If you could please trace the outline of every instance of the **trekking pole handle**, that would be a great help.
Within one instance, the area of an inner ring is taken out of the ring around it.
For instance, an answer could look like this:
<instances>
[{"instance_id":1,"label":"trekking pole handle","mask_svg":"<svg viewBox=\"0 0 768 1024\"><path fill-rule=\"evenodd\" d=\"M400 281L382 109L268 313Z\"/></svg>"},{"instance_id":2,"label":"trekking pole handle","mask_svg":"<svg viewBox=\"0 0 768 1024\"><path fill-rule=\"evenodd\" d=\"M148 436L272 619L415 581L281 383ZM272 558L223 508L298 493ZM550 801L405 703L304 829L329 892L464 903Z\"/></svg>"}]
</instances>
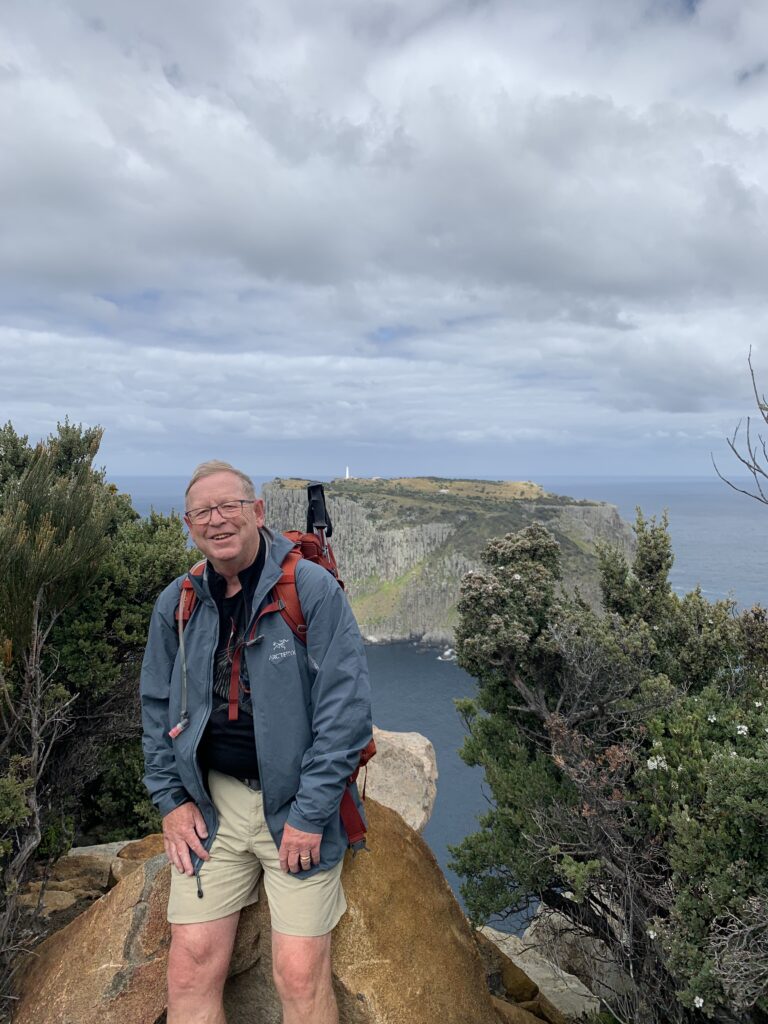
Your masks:
<instances>
[{"instance_id":1,"label":"trekking pole handle","mask_svg":"<svg viewBox=\"0 0 768 1024\"><path fill-rule=\"evenodd\" d=\"M325 545L325 536L332 537L333 528L326 504L323 484L319 482L310 482L307 486L308 503L307 520L307 532L324 533L323 540Z\"/></svg>"}]
</instances>

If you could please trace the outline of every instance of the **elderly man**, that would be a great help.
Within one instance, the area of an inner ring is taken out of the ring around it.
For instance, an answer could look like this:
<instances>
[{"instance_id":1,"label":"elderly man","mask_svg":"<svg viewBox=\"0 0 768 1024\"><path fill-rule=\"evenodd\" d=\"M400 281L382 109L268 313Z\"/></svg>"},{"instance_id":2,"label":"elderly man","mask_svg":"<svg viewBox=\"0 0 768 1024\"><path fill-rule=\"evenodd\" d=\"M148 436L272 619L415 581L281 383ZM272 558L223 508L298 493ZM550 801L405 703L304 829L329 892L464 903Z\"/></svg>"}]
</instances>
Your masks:
<instances>
[{"instance_id":1,"label":"elderly man","mask_svg":"<svg viewBox=\"0 0 768 1024\"><path fill-rule=\"evenodd\" d=\"M334 578L320 566L302 559L296 564L295 583L306 625L305 644L298 640L270 597L292 542L265 528L263 502L256 498L252 480L229 464L215 461L198 466L187 489L185 520L192 538L207 559L203 574L188 576L198 601L184 630L177 622L182 576L160 594L153 613L141 677L146 785L162 816L166 852L173 866L168 912L172 933L168 967L168 1024L225 1024L222 995L241 909L255 900L262 872L271 915L274 977L286 1024L334 1024L339 1020L331 983L330 933L346 908L340 877L347 837L339 816L339 805L362 750L371 738L370 695L363 644L346 598Z\"/></svg>"}]
</instances>

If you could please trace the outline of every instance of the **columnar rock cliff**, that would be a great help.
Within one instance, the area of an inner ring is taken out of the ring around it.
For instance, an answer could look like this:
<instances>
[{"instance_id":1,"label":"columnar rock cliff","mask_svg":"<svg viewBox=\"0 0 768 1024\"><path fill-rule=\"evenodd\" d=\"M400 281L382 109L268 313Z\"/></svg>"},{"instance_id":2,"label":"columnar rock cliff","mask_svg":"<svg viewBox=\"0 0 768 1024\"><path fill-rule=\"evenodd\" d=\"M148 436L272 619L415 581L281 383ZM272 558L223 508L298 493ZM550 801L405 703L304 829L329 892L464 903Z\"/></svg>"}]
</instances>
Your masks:
<instances>
[{"instance_id":1,"label":"columnar rock cliff","mask_svg":"<svg viewBox=\"0 0 768 1024\"><path fill-rule=\"evenodd\" d=\"M598 602L596 543L616 544L627 553L632 547L633 533L612 505L570 499L545 493L537 484L413 478L337 480L325 486L334 532L332 541L351 602L364 635L381 640L417 638L429 642L451 644L461 577L479 564L479 555L485 542L538 520L560 541L567 588L577 587L593 605ZM264 487L268 523L279 529L305 529L306 514L306 481L277 480Z\"/></svg>"}]
</instances>

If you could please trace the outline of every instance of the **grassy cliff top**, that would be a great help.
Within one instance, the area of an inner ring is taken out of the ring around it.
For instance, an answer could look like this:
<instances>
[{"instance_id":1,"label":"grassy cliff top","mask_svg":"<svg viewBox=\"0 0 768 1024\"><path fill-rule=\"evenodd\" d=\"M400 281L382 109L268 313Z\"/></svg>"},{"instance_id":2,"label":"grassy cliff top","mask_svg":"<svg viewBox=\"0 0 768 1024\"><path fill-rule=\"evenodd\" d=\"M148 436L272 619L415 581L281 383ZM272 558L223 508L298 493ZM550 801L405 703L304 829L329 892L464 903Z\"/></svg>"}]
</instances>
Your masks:
<instances>
[{"instance_id":1,"label":"grassy cliff top","mask_svg":"<svg viewBox=\"0 0 768 1024\"><path fill-rule=\"evenodd\" d=\"M538 484L528 481L499 481L456 479L433 477L395 478L373 478L336 479L324 485L328 498L344 498L365 506L367 514L383 525L410 524L429 522L471 523L484 536L494 535L490 530L503 533L512 528L518 517L524 516L523 507L533 503L540 507L579 504L597 505L597 502L584 502L548 493ZM295 490L306 488L307 480L277 478L272 486Z\"/></svg>"},{"instance_id":2,"label":"grassy cliff top","mask_svg":"<svg viewBox=\"0 0 768 1024\"><path fill-rule=\"evenodd\" d=\"M414 477L416 478L342 479L333 481L333 486L341 488L360 487L380 493L396 494L405 492L427 496L439 496L450 495L463 498L488 498L498 500L534 500L545 496L545 492L540 485L527 481L497 481L439 478L435 477Z\"/></svg>"},{"instance_id":3,"label":"grassy cliff top","mask_svg":"<svg viewBox=\"0 0 768 1024\"><path fill-rule=\"evenodd\" d=\"M478 498L507 501L512 500L537 500L548 495L539 484L528 481L498 481L433 477L391 478L373 477L369 478L338 478L325 485L328 492L340 496L345 494L351 497L362 494L393 495L409 494L421 496L441 496L450 495L463 498ZM288 489L303 489L308 485L308 480L278 478L277 483Z\"/></svg>"}]
</instances>

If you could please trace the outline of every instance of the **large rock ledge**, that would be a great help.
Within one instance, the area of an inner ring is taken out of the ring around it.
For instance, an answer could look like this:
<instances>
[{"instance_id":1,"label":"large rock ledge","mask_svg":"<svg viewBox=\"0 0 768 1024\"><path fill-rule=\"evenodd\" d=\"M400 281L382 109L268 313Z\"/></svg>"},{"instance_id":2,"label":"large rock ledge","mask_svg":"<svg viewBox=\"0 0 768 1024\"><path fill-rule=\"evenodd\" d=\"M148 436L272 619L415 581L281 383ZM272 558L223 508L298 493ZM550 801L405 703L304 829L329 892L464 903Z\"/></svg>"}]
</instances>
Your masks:
<instances>
[{"instance_id":1,"label":"large rock ledge","mask_svg":"<svg viewBox=\"0 0 768 1024\"><path fill-rule=\"evenodd\" d=\"M386 732L376 729L377 752L367 782L370 852L348 857L343 874L349 909L334 935L334 976L342 1024L499 1024L567 1024L594 1010L598 1001L559 970L521 947L520 940L488 929L472 932L433 856L416 831L426 825L435 799L437 771L434 749L425 736ZM141 840L76 849L56 864L40 905L55 932L29 956L18 977L16 1024L161 1024L165 1019L165 973L170 934L164 915L171 872L162 854L162 836L148 836ZM269 913L263 894L258 904L243 912L225 996L229 1024L277 1024L282 1019L272 982ZM22 899L31 907L40 901L40 882L33 882Z\"/></svg>"},{"instance_id":2,"label":"large rock ledge","mask_svg":"<svg viewBox=\"0 0 768 1024\"><path fill-rule=\"evenodd\" d=\"M347 857L343 879L350 909L334 933L334 975L342 1024L485 1024L498 1024L499 1017L487 987L485 973L472 932L426 843L395 812L368 800L370 852ZM170 932L164 916L171 870L161 855L146 862L79 917L39 946L20 972L15 1024L158 1024L165 1012L165 971ZM229 1024L279 1024L281 1011L271 978L268 907L264 898L243 913L225 997Z\"/></svg>"}]
</instances>

